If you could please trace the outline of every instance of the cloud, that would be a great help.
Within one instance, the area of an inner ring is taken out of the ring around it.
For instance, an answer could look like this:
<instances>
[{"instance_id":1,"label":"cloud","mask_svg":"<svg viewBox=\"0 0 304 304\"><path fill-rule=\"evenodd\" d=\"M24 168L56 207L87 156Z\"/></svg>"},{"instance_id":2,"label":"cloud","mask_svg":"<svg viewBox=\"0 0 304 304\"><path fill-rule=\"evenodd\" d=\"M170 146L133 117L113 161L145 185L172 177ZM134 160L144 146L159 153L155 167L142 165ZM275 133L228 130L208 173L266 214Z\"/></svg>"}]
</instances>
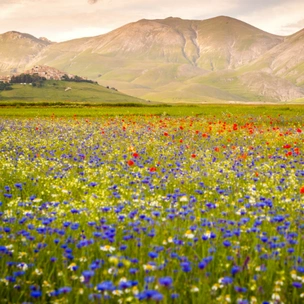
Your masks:
<instances>
[{"instance_id":1,"label":"cloud","mask_svg":"<svg viewBox=\"0 0 304 304\"><path fill-rule=\"evenodd\" d=\"M29 33L38 37L44 36L54 41L61 41L78 37L99 35L131 22L141 19L158 19L172 16L187 19L204 19L222 15L226 15L237 18L269 32L279 34L290 34L300 29L301 23L296 23L303 19L304 0L254 0L186 0L79 0L0 0L0 28L1 32L13 30Z\"/></svg>"},{"instance_id":2,"label":"cloud","mask_svg":"<svg viewBox=\"0 0 304 304\"><path fill-rule=\"evenodd\" d=\"M289 28L285 26L291 23L295 20L299 20L303 18L304 5L304 1L300 0L268 0L266 1L262 0L250 1L245 0L244 2L248 2L248 8L247 12L243 7L235 12L236 17L268 32L279 35L290 35L301 28Z\"/></svg>"}]
</instances>

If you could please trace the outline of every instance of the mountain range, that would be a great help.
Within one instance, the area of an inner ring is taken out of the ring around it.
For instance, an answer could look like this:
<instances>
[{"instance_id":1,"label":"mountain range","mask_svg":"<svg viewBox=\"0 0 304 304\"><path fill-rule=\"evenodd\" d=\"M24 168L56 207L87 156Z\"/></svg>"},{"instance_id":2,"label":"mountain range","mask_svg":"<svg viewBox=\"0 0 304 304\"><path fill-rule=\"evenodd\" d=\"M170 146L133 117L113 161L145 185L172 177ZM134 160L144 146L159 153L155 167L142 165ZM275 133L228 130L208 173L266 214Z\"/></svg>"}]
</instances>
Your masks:
<instances>
[{"instance_id":1,"label":"mountain range","mask_svg":"<svg viewBox=\"0 0 304 304\"><path fill-rule=\"evenodd\" d=\"M266 102L304 101L304 29L290 36L281 36L270 34L239 20L229 17L222 16L204 20L185 20L178 18L171 18L156 20L140 20L99 36L76 39L55 44L44 38L36 38L30 35L17 32L10 32L0 35L0 75L20 72L35 65L48 65L69 73L95 80L102 84L116 87L119 91L145 99L156 101L175 102L259 101Z\"/></svg>"}]
</instances>

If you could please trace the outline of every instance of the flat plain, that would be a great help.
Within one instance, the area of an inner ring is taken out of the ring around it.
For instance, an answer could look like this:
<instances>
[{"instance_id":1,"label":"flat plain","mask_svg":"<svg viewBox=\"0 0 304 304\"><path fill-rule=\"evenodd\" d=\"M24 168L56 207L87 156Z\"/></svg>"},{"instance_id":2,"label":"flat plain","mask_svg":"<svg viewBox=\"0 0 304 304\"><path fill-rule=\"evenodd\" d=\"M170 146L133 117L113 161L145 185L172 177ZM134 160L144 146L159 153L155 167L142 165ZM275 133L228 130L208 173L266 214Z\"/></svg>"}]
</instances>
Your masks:
<instances>
[{"instance_id":1,"label":"flat plain","mask_svg":"<svg viewBox=\"0 0 304 304\"><path fill-rule=\"evenodd\" d=\"M303 135L304 107L288 105L277 106L211 105L200 106L104 107L71 107L0 107L0 114L0 296L2 303L152 303L303 303L304 263L303 229L304 179L303 163L304 139Z\"/></svg>"}]
</instances>

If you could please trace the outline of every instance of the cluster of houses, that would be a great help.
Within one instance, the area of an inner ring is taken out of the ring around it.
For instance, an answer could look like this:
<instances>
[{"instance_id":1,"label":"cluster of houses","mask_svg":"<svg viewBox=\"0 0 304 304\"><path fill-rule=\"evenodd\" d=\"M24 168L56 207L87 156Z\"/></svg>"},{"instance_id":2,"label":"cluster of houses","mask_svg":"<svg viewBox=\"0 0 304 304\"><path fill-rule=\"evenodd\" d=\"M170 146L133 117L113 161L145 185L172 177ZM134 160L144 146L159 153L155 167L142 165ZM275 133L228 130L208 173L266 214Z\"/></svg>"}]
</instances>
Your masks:
<instances>
[{"instance_id":1,"label":"cluster of houses","mask_svg":"<svg viewBox=\"0 0 304 304\"><path fill-rule=\"evenodd\" d=\"M11 76L9 75L5 76L1 76L0 74L0 82L9 83L11 80Z\"/></svg>"},{"instance_id":2,"label":"cluster of houses","mask_svg":"<svg viewBox=\"0 0 304 304\"><path fill-rule=\"evenodd\" d=\"M69 78L73 78L74 76L75 75L65 73L65 72L60 71L52 67L46 66L34 66L32 69L28 70L25 71L24 74L37 75L45 78L48 80L61 80L63 76L67 75Z\"/></svg>"},{"instance_id":3,"label":"cluster of houses","mask_svg":"<svg viewBox=\"0 0 304 304\"><path fill-rule=\"evenodd\" d=\"M61 80L63 76L67 75L70 79L75 77L75 75L69 74L48 66L43 66L37 65L32 68L32 69L27 70L22 74L38 75L38 76L46 78L48 80ZM15 75L0 76L0 82L8 83L11 81L11 77L14 76L21 75L19 74L13 74ZM82 79L88 79L83 77L82 77Z\"/></svg>"}]
</instances>

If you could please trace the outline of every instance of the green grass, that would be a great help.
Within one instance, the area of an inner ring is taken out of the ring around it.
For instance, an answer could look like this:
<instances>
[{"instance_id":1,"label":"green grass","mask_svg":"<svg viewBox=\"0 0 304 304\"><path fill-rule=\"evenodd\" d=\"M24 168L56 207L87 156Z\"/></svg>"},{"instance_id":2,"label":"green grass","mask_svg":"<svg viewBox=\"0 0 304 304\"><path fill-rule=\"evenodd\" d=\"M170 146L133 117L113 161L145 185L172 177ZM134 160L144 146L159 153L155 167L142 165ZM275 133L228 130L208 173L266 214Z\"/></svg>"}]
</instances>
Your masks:
<instances>
[{"instance_id":1,"label":"green grass","mask_svg":"<svg viewBox=\"0 0 304 304\"><path fill-rule=\"evenodd\" d=\"M286 105L282 106L270 105L260 105L256 106L250 105L226 105L222 104L194 106L184 105L168 106L164 105L150 106L139 106L134 104L131 106L112 106L104 105L100 107L92 106L82 107L78 106L68 107L43 107L39 106L19 107L0 107L0 117L42 117L54 115L61 117L70 117L74 115L81 117L96 117L110 115L108 116L127 115L151 115L174 116L187 116L202 115L206 116L211 115L219 117L229 114L234 115L272 115L297 116L304 115L304 105Z\"/></svg>"},{"instance_id":2,"label":"green grass","mask_svg":"<svg viewBox=\"0 0 304 304\"><path fill-rule=\"evenodd\" d=\"M26 103L45 102L71 102L88 103L86 102L95 103L145 103L145 101L135 97L129 96L111 89L108 89L100 85L88 83L81 83L49 80L45 82L42 88L18 84L13 85L13 90L0 92L0 102L9 103L28 102ZM67 91L64 90L69 87L72 89Z\"/></svg>"}]
</instances>

